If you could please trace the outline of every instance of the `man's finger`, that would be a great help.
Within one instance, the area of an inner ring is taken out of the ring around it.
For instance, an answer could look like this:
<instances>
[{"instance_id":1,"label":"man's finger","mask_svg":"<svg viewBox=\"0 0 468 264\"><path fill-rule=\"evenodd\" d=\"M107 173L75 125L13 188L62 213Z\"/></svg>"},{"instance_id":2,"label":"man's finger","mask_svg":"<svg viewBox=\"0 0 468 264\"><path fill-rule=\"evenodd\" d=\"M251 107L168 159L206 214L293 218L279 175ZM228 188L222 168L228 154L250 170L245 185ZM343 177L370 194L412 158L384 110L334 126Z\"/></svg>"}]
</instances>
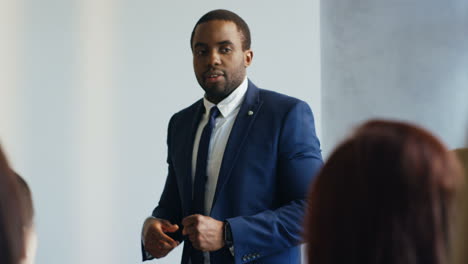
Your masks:
<instances>
[{"instance_id":1,"label":"man's finger","mask_svg":"<svg viewBox=\"0 0 468 264\"><path fill-rule=\"evenodd\" d=\"M177 231L178 227L178 225L174 224L173 224L167 220L164 220L164 219L160 221L161 223L161 227L164 229L165 233L167 229L168 231L166 232L173 232Z\"/></svg>"},{"instance_id":2,"label":"man's finger","mask_svg":"<svg viewBox=\"0 0 468 264\"><path fill-rule=\"evenodd\" d=\"M158 219L161 224L164 225L171 225L170 221L163 219Z\"/></svg>"},{"instance_id":3,"label":"man's finger","mask_svg":"<svg viewBox=\"0 0 468 264\"><path fill-rule=\"evenodd\" d=\"M201 215L197 214L193 215L191 215L187 217L182 220L182 225L184 226L188 226L193 225L193 224L198 222L201 217Z\"/></svg>"},{"instance_id":4,"label":"man's finger","mask_svg":"<svg viewBox=\"0 0 468 264\"><path fill-rule=\"evenodd\" d=\"M204 249L202 248L199 240L194 238L193 236L191 239L190 237L190 240L192 244L192 245L195 249L202 250Z\"/></svg>"},{"instance_id":5,"label":"man's finger","mask_svg":"<svg viewBox=\"0 0 468 264\"><path fill-rule=\"evenodd\" d=\"M170 224L168 225L164 225L162 226L162 230L165 232L169 232L171 233L176 232L179 228L180 227L176 224Z\"/></svg>"},{"instance_id":6,"label":"man's finger","mask_svg":"<svg viewBox=\"0 0 468 264\"><path fill-rule=\"evenodd\" d=\"M171 245L177 246L177 245L176 241L164 233L162 232L160 233L159 233L156 239L167 243Z\"/></svg>"},{"instance_id":7,"label":"man's finger","mask_svg":"<svg viewBox=\"0 0 468 264\"><path fill-rule=\"evenodd\" d=\"M194 225L190 225L192 226L184 226L182 233L183 235L187 235L196 234L198 233L198 230L196 226Z\"/></svg>"},{"instance_id":8,"label":"man's finger","mask_svg":"<svg viewBox=\"0 0 468 264\"><path fill-rule=\"evenodd\" d=\"M188 236L190 241L193 243L198 243L200 239L198 238L200 238L198 234L189 234Z\"/></svg>"},{"instance_id":9,"label":"man's finger","mask_svg":"<svg viewBox=\"0 0 468 264\"><path fill-rule=\"evenodd\" d=\"M156 241L161 240L166 242L170 244L174 244L175 242L172 238L167 235L161 230L152 230L145 238L145 244L146 244L151 241Z\"/></svg>"},{"instance_id":10,"label":"man's finger","mask_svg":"<svg viewBox=\"0 0 468 264\"><path fill-rule=\"evenodd\" d=\"M145 245L145 250L147 251L153 256L157 258L160 258L165 256L174 248L178 245L178 243L174 246L171 245L164 241L159 240L155 240L150 242L149 241L148 245Z\"/></svg>"},{"instance_id":11,"label":"man's finger","mask_svg":"<svg viewBox=\"0 0 468 264\"><path fill-rule=\"evenodd\" d=\"M167 250L172 249L177 245L174 245L170 244L165 241L161 240L159 240L158 243L158 248L161 250Z\"/></svg>"}]
</instances>

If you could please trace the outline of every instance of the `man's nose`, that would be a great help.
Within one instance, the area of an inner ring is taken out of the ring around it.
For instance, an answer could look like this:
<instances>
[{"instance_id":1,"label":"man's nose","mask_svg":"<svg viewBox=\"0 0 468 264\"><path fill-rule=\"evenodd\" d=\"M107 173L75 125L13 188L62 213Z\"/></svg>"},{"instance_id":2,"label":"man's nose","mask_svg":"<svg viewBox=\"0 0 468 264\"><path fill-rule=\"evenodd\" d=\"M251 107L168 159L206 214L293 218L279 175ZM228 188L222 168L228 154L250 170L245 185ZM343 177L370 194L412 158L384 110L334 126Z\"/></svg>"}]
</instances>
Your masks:
<instances>
[{"instance_id":1,"label":"man's nose","mask_svg":"<svg viewBox=\"0 0 468 264\"><path fill-rule=\"evenodd\" d=\"M221 63L221 58L219 53L215 51L214 51L210 53L208 60L209 65L212 66L220 65Z\"/></svg>"}]
</instances>

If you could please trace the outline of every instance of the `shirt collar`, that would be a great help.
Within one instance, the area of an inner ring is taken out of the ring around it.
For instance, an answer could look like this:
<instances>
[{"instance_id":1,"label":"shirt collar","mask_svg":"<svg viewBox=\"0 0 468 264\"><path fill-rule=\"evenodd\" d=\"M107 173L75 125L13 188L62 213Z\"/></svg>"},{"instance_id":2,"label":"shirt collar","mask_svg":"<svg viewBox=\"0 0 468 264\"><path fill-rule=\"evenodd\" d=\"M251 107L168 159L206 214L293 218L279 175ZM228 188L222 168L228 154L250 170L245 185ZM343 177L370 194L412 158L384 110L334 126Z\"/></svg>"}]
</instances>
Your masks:
<instances>
[{"instance_id":1,"label":"shirt collar","mask_svg":"<svg viewBox=\"0 0 468 264\"><path fill-rule=\"evenodd\" d=\"M217 106L222 116L225 117L229 116L232 112L240 106L245 96L248 86L248 80L246 76L244 80L228 97L227 97L220 102L215 106ZM204 96L203 101L205 109L212 109L210 108L216 105L212 103L213 102L208 101ZM206 111L205 114L209 113L209 111Z\"/></svg>"}]
</instances>

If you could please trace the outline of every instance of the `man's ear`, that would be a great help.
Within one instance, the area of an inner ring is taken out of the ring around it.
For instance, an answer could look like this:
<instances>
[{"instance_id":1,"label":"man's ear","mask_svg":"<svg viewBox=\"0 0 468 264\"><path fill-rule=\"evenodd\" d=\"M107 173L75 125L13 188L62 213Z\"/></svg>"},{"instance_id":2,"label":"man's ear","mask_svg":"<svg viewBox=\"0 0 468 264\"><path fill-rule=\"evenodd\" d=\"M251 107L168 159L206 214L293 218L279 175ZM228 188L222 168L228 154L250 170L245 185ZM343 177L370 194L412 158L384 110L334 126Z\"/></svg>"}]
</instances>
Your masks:
<instances>
[{"instance_id":1,"label":"man's ear","mask_svg":"<svg viewBox=\"0 0 468 264\"><path fill-rule=\"evenodd\" d=\"M249 50L244 51L244 64L246 68L252 63L253 57L253 51L251 49L247 49Z\"/></svg>"}]
</instances>

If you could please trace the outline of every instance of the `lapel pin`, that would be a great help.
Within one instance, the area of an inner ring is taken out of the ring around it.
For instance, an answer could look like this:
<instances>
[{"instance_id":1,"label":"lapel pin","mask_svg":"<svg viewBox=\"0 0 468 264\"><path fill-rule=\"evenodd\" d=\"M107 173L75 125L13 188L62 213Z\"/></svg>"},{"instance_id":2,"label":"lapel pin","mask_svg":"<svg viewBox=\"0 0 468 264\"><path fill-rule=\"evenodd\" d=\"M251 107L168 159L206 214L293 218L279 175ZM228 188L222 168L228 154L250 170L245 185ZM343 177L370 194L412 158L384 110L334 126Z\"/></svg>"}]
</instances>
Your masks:
<instances>
[{"instance_id":1,"label":"lapel pin","mask_svg":"<svg viewBox=\"0 0 468 264\"><path fill-rule=\"evenodd\" d=\"M254 114L254 112L250 110L249 112L248 110L248 115L250 116Z\"/></svg>"}]
</instances>

